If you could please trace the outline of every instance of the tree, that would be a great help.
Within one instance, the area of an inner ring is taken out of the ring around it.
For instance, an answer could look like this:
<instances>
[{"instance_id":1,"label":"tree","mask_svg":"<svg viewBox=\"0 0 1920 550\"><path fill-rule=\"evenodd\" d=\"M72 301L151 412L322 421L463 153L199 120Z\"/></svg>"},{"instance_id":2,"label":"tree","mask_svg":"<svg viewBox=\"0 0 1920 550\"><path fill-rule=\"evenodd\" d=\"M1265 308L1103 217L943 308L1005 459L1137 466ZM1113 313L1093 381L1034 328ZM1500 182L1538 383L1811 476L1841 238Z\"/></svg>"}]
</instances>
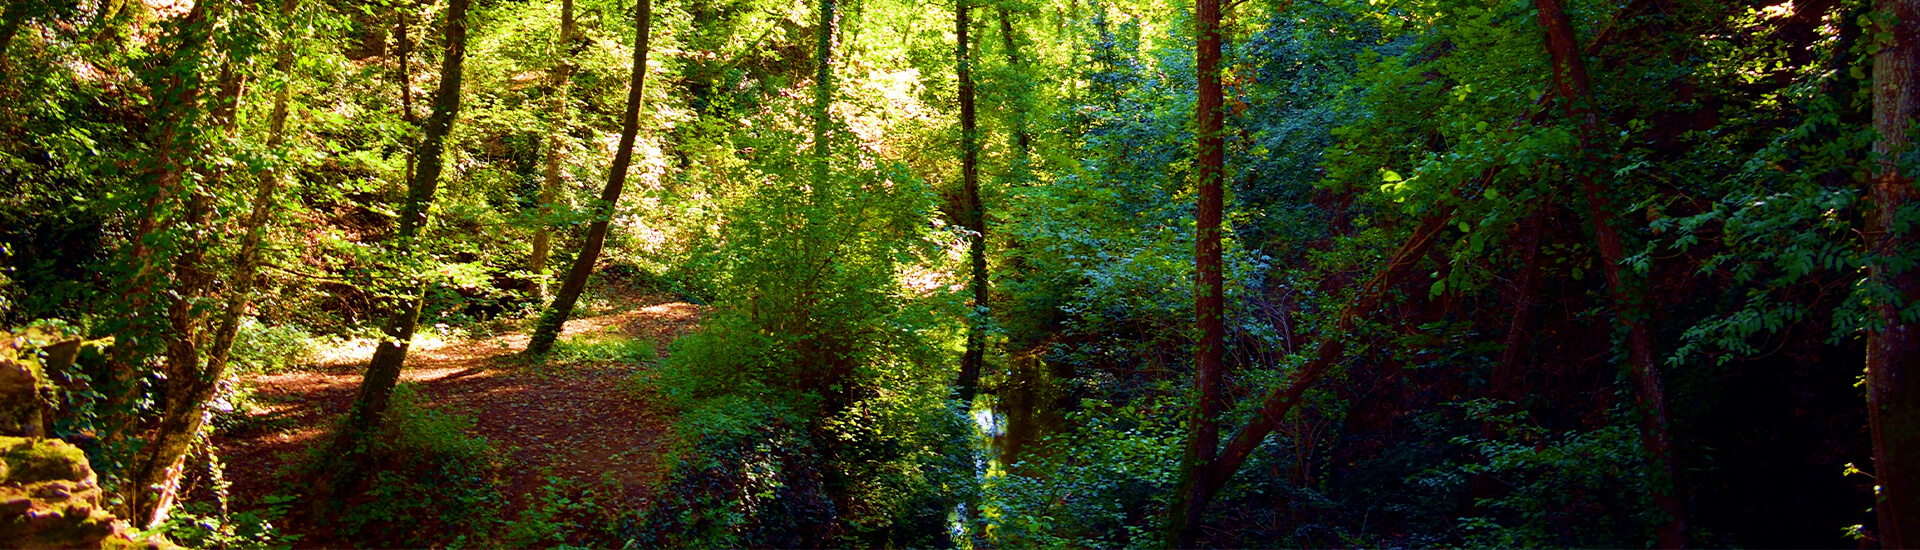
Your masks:
<instances>
[{"instance_id":1,"label":"tree","mask_svg":"<svg viewBox=\"0 0 1920 550\"><path fill-rule=\"evenodd\" d=\"M135 514L151 527L166 520L179 491L179 482L190 446L204 428L206 407L226 375L242 317L251 302L268 224L278 202L277 192L287 178L287 168L277 167L256 175L257 187L248 216L242 221L243 236L225 297L225 303L205 355L204 365L190 347L175 357L192 368L182 368L169 377L169 396L160 425L147 445L133 477L134 487L157 487L157 495L138 494L135 500ZM273 71L286 78L275 93L266 144L269 151L283 148L290 100L293 54L291 38L281 37ZM283 0L279 9L282 17L292 17L298 0ZM179 333L186 327L176 324L175 340L185 340L191 333ZM239 100L236 92L231 100Z\"/></svg>"},{"instance_id":2,"label":"tree","mask_svg":"<svg viewBox=\"0 0 1920 550\"><path fill-rule=\"evenodd\" d=\"M956 68L961 131L960 135L962 187L962 208L960 224L967 232L970 279L969 286L973 295L973 309L977 319L969 331L955 392L963 408L970 408L985 361L986 335L985 328L989 291L986 256L986 235L985 216L980 195L979 155L980 147L976 115L973 61L970 52L969 32L971 25L969 0L955 0L956 39Z\"/></svg>"},{"instance_id":3,"label":"tree","mask_svg":"<svg viewBox=\"0 0 1920 550\"><path fill-rule=\"evenodd\" d=\"M830 110L834 93L831 67L834 37L834 26L837 20L835 0L821 0L819 4L816 38L816 57L813 141L813 180L816 193L824 189L829 172L830 132L832 122Z\"/></svg>"},{"instance_id":4,"label":"tree","mask_svg":"<svg viewBox=\"0 0 1920 550\"><path fill-rule=\"evenodd\" d=\"M167 48L147 75L152 92L152 116L156 121L145 137L153 144L136 181L140 207L128 239L119 320L111 330L117 339L110 353L105 393L112 410L104 414L105 437L118 442L136 434L138 419L134 404L139 391L137 377L146 355L170 343L175 347L192 343L192 334L179 334L180 327L163 325L162 320L175 325L181 320L155 306L177 310L195 291L161 293L173 286L163 265L181 254L180 248L197 249L198 243L184 243L162 238L183 221L204 219L205 203L186 198L198 192L188 188L192 159L202 138L207 88L201 64L212 55L213 32L221 14L214 2L196 4L168 36ZM191 358L190 350L175 350L175 358ZM171 262L192 269L197 261ZM128 499L139 509L137 496Z\"/></svg>"},{"instance_id":5,"label":"tree","mask_svg":"<svg viewBox=\"0 0 1920 550\"><path fill-rule=\"evenodd\" d=\"M1664 381L1652 349L1653 336L1647 319L1649 313L1642 295L1629 287L1621 266L1626 254L1613 217L1606 186L1591 175L1592 168L1601 165L1597 154L1600 118L1594 109L1591 86L1573 28L1561 0L1537 0L1536 6L1552 62L1555 87L1568 115L1578 126L1577 137L1586 162L1571 168L1584 193L1602 268L1617 320L1628 329L1628 361L1641 421L1642 444L1653 463L1653 500L1667 517L1656 530L1657 542L1663 548L1678 548L1686 545L1685 502L1679 495Z\"/></svg>"},{"instance_id":6,"label":"tree","mask_svg":"<svg viewBox=\"0 0 1920 550\"><path fill-rule=\"evenodd\" d=\"M449 0L444 31L445 49L440 69L440 81L435 91L431 112L416 150L418 165L408 184L408 193L400 215L398 232L393 238L394 251L404 259L412 254L426 222L442 171L446 139L459 113L461 102L461 85L466 49L468 0ZM424 298L417 291L394 304L383 332L384 336L370 361L342 432L336 435L334 446L335 456L343 456L358 448L382 422L417 326Z\"/></svg>"},{"instance_id":7,"label":"tree","mask_svg":"<svg viewBox=\"0 0 1920 550\"><path fill-rule=\"evenodd\" d=\"M418 124L413 101L411 64L413 44L410 38L413 17L418 10L410 0L403 0L398 7L395 29L396 52L395 75L396 83L399 89L401 102L400 109L401 119L411 126ZM414 176L419 152L417 146L410 149L406 155L403 178L410 182Z\"/></svg>"},{"instance_id":8,"label":"tree","mask_svg":"<svg viewBox=\"0 0 1920 550\"><path fill-rule=\"evenodd\" d=\"M1882 288L1871 309L1874 317L1867 344L1867 395L1878 486L1875 502L1880 543L1884 548L1920 548L1920 383L1912 379L1920 374L1920 323L1914 319L1915 304L1920 302L1920 273L1895 259L1915 253L1917 243L1910 222L1916 195L1910 131L1920 113L1920 0L1877 0L1874 9L1882 27L1870 34L1879 36L1872 72L1873 125L1877 138L1873 146L1878 170L1866 184L1875 210L1870 211L1866 243L1870 256L1869 282Z\"/></svg>"},{"instance_id":9,"label":"tree","mask_svg":"<svg viewBox=\"0 0 1920 550\"><path fill-rule=\"evenodd\" d=\"M1024 170L1032 143L1032 137L1028 127L1028 111L1032 90L1024 79L1015 79L1008 88L1014 96L1014 105L1011 113L1013 130L1012 135L1017 169ZM1019 39L1012 21L1010 9L1003 3L997 7L997 15L1009 68L1017 75L1027 70L1020 54Z\"/></svg>"},{"instance_id":10,"label":"tree","mask_svg":"<svg viewBox=\"0 0 1920 550\"><path fill-rule=\"evenodd\" d=\"M545 274L550 253L552 231L543 219L552 213L552 205L558 198L565 144L563 138L571 120L571 110L568 94L574 69L573 58L584 45L580 39L575 25L573 0L562 0L559 45L561 56L551 69L552 103L549 113L556 123L548 132L543 180L537 198L539 213L544 221L534 232L527 269L535 281L530 289L532 298L537 301L544 299L546 284Z\"/></svg>"},{"instance_id":11,"label":"tree","mask_svg":"<svg viewBox=\"0 0 1920 550\"><path fill-rule=\"evenodd\" d=\"M1196 77L1194 182L1198 192L1195 238L1195 264L1198 280L1194 291L1196 323L1200 338L1195 344L1196 361L1194 385L1197 402L1191 420L1178 503L1169 515L1169 530L1175 547L1192 547L1197 540L1199 524L1208 502L1217 488L1210 476L1218 452L1219 424L1224 398L1221 387L1225 365L1224 280L1222 269L1221 226L1224 208L1224 118L1221 76L1221 5L1219 0L1198 0L1194 18L1196 42Z\"/></svg>"},{"instance_id":12,"label":"tree","mask_svg":"<svg viewBox=\"0 0 1920 550\"><path fill-rule=\"evenodd\" d=\"M639 112L642 102L650 28L651 9L649 0L640 0L636 8L636 39L627 104L623 118L620 144L610 169L608 182L600 195L595 218L582 249L575 259L553 302L543 314L526 351L530 355L542 355L550 351L591 275L602 251L630 167L639 124Z\"/></svg>"}]
</instances>

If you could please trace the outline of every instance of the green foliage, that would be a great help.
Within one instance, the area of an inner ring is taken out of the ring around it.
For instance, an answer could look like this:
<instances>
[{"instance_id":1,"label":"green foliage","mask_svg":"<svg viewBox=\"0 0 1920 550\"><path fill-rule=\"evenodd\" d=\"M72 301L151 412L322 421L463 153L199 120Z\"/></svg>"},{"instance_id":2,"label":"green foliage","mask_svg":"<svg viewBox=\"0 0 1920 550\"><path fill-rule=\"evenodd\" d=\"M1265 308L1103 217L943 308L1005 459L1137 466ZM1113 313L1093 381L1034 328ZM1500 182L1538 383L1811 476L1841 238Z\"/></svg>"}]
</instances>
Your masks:
<instances>
[{"instance_id":1,"label":"green foliage","mask_svg":"<svg viewBox=\"0 0 1920 550\"><path fill-rule=\"evenodd\" d=\"M1717 480L1742 470L1715 460L1784 444L1724 439L1716 428L1774 409L1820 438L1797 468L1830 473L1827 462L1863 461L1857 409L1831 412L1810 396L1852 395L1860 341L1883 304L1920 319L1920 304L1862 274L1913 270L1920 251L1861 247L1873 205L1860 188L1877 167L1865 98L1884 22L1861 0L1763 6L1694 0L1570 5L1595 90L1577 106L1557 97L1533 2L1339 1L1237 3L1226 51L1229 201L1226 248L1231 420L1254 415L1252 397L1288 381L1372 275L1433 214L1452 215L1379 306L1337 334L1349 354L1220 494L1206 526L1221 546L1638 546L1653 518L1618 364L1621 348L1579 181L1591 177L1628 250L1626 295L1645 301L1673 393L1683 478ZM594 336L563 341L551 362L642 367L630 387L679 413L664 502L630 511L601 488L551 482L517 520L499 524L490 453L459 417L421 409L410 393L366 461L379 467L351 491L339 534L372 545L504 544L914 546L957 544L1117 547L1156 544L1190 401L1193 63L1190 15L1177 3L1010 0L978 5L974 67L981 80L991 296L980 305L959 294L952 26L945 9L895 0L844 3L831 71L842 85L829 113L811 113L813 9L806 1L674 0L662 2L631 192L616 206L603 272L715 307L663 362L645 340ZM146 8L24 0L8 3L0 118L0 326L59 318L63 336L114 337L119 346L52 373L55 435L101 440L89 453L112 490L142 442L120 426L150 426L166 400L163 351L174 336L198 343L230 292L242 222L261 181L282 181L252 304L234 351L235 371L259 375L298 366L328 337L373 335L389 300L424 295L430 335L498 333L539 305L525 297L530 234L549 229L561 266L593 213L625 91L630 1L580 0L578 49L559 43L559 0L489 2L472 14L465 111L452 136L433 221L406 255L390 239L445 21L433 5L215 4L207 22ZM1030 360L1049 382L1038 417L1053 439L1015 465L976 467L976 435L946 396L964 326L991 326L988 389L1016 393L1035 377L1004 364ZM267 520L189 504L171 529L194 544L241 546ZM1866 509L1870 482L1799 500L1781 509ZM1752 377L1791 387L1792 403L1744 403L1733 387ZM1710 529L1732 493L1709 485L1692 503ZM828 159L804 154L815 115L832 119ZM279 91L292 97L286 135L270 146L267 125ZM560 160L559 200L536 205L547 159ZM1591 107L1600 131L1581 144L1569 107ZM404 9L415 44L404 64L390 35ZM1920 221L1918 205L1892 217L1898 236ZM213 406L248 407L244 387L221 395ZM559 63L573 64L571 82L550 81ZM1799 365L1758 377L1754 364ZM1695 540L1774 545L1761 537ZM1891 161L1920 168L1920 149ZM175 304L193 327L176 335ZM945 539L958 523L974 541Z\"/></svg>"},{"instance_id":2,"label":"green foliage","mask_svg":"<svg viewBox=\"0 0 1920 550\"><path fill-rule=\"evenodd\" d=\"M283 550L293 548L301 536L282 534L274 524L282 519L298 499L282 495L266 496L267 507L262 510L250 510L228 513L215 503L197 502L185 503L172 512L168 520L155 529L176 544L189 548L235 550Z\"/></svg>"},{"instance_id":3,"label":"green foliage","mask_svg":"<svg viewBox=\"0 0 1920 550\"><path fill-rule=\"evenodd\" d=\"M615 334L598 334L568 337L556 342L554 349L546 358L548 363L571 364L595 364L616 363L634 366L653 364L657 359L653 344L645 339Z\"/></svg>"},{"instance_id":4,"label":"green foliage","mask_svg":"<svg viewBox=\"0 0 1920 550\"><path fill-rule=\"evenodd\" d=\"M300 327L288 324L276 325L267 325L254 318L243 318L233 346L231 366L238 374L272 374L307 366L322 345L332 344L323 340L318 341Z\"/></svg>"},{"instance_id":5,"label":"green foliage","mask_svg":"<svg viewBox=\"0 0 1920 550\"><path fill-rule=\"evenodd\" d=\"M1485 400L1460 404L1468 417L1489 424L1492 436L1460 436L1451 442L1473 449L1484 462L1454 464L1421 472L1415 482L1437 488L1459 488L1477 478L1499 486L1491 496L1475 499L1473 510L1457 520L1466 545L1490 547L1536 547L1577 545L1624 546L1645 540L1645 529L1657 523L1659 513L1644 496L1650 493L1638 436L1629 425L1614 424L1591 431L1553 434L1534 423L1525 412L1498 413L1506 404Z\"/></svg>"},{"instance_id":6,"label":"green foliage","mask_svg":"<svg viewBox=\"0 0 1920 550\"><path fill-rule=\"evenodd\" d=\"M980 517L984 538L999 547L1041 547L1128 548L1154 544L1163 537L1158 515L1164 510L1179 479L1179 467L1186 430L1178 412L1186 409L1179 400L1164 397L1135 400L1135 404L1111 406L1089 401L1086 407L1069 415L1073 430L1046 438L1045 450L1029 461L1014 465L998 465L986 474Z\"/></svg>"},{"instance_id":7,"label":"green foliage","mask_svg":"<svg viewBox=\"0 0 1920 550\"><path fill-rule=\"evenodd\" d=\"M558 544L562 546L579 545L609 547L624 544L632 530L633 519L628 512L613 505L622 497L622 488L607 472L597 486L548 474L543 485L536 490L527 509L500 527L497 543L507 547L524 548Z\"/></svg>"},{"instance_id":8,"label":"green foliage","mask_svg":"<svg viewBox=\"0 0 1920 550\"><path fill-rule=\"evenodd\" d=\"M676 461L656 503L644 512L635 542L647 547L682 546L817 546L840 535L835 503L823 484L822 458L798 421L789 411L742 397L728 396L705 401L700 408L684 410L675 431L690 444Z\"/></svg>"},{"instance_id":9,"label":"green foliage","mask_svg":"<svg viewBox=\"0 0 1920 550\"><path fill-rule=\"evenodd\" d=\"M373 547L458 545L462 539L480 541L493 529L502 499L495 480L501 461L489 443L470 434L474 421L468 417L423 407L416 389L408 383L396 387L381 434L370 439L363 455L369 466L360 485L344 495L344 507L330 514L338 536L360 545Z\"/></svg>"}]
</instances>

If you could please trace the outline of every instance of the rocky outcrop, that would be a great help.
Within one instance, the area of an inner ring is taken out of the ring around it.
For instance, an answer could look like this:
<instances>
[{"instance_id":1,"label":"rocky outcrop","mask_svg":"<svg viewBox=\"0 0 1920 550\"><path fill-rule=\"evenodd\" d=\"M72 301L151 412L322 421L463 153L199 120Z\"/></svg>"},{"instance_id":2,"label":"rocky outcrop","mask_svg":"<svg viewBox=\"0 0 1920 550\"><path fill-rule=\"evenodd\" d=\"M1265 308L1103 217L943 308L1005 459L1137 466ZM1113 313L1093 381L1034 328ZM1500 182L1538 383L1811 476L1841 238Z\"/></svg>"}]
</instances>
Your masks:
<instances>
[{"instance_id":1,"label":"rocky outcrop","mask_svg":"<svg viewBox=\"0 0 1920 550\"><path fill-rule=\"evenodd\" d=\"M101 507L102 492L84 454L80 449L60 440L0 436L0 541L8 541L8 546L31 548L75 548L140 547L123 536L124 524Z\"/></svg>"},{"instance_id":2,"label":"rocky outcrop","mask_svg":"<svg viewBox=\"0 0 1920 550\"><path fill-rule=\"evenodd\" d=\"M47 329L30 328L15 332L0 331L0 548L145 548L174 547L161 541L137 542L128 535L126 523L103 509L103 492L83 450L65 441L44 437L54 391L45 374L47 369L61 369L72 364L82 342Z\"/></svg>"}]
</instances>

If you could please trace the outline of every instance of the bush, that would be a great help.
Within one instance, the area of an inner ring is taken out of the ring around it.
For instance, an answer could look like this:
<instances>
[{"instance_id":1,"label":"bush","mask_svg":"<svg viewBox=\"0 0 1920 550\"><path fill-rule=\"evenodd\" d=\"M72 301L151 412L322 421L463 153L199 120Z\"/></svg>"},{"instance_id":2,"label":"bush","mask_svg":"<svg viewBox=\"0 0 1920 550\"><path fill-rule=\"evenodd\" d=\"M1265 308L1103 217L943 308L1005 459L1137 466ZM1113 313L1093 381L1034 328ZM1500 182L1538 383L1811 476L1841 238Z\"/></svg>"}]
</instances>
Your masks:
<instances>
[{"instance_id":1,"label":"bush","mask_svg":"<svg viewBox=\"0 0 1920 550\"><path fill-rule=\"evenodd\" d=\"M645 547L829 547L838 533L837 511L822 482L822 460L798 420L785 410L741 397L712 399L686 412L677 427L683 441L691 442L673 468L657 502L643 513L635 542Z\"/></svg>"},{"instance_id":2,"label":"bush","mask_svg":"<svg viewBox=\"0 0 1920 550\"><path fill-rule=\"evenodd\" d=\"M156 530L171 541L187 548L246 550L277 550L291 548L302 537L280 533L272 523L286 514L294 498L276 495L267 497L267 508L229 513L212 503L202 502L186 502L173 510L168 520Z\"/></svg>"},{"instance_id":3,"label":"bush","mask_svg":"<svg viewBox=\"0 0 1920 550\"><path fill-rule=\"evenodd\" d=\"M1009 475L1007 465L995 464L987 476L980 517L981 531L995 546L1032 547L1126 548L1160 544L1160 517L1176 487L1185 434L1180 424L1182 404L1172 397L1164 396L1137 404L1111 406L1090 401L1099 408L1078 410L1067 419L1074 425L1069 431L1047 437L1046 445L1065 452L1029 452L1016 469L1021 473Z\"/></svg>"},{"instance_id":4,"label":"bush","mask_svg":"<svg viewBox=\"0 0 1920 550\"><path fill-rule=\"evenodd\" d=\"M548 364L596 364L617 363L631 365L651 364L658 359L653 344L646 340L623 335L581 335L563 339L557 342L547 358Z\"/></svg>"},{"instance_id":5,"label":"bush","mask_svg":"<svg viewBox=\"0 0 1920 550\"><path fill-rule=\"evenodd\" d=\"M558 543L563 546L582 545L593 547L618 547L627 539L621 535L632 530L633 518L628 511L608 505L610 500L617 501L623 490L619 482L604 472L601 481L596 485L551 475L544 476L546 484L540 487L526 510L503 526L497 543L505 547L524 548Z\"/></svg>"},{"instance_id":6,"label":"bush","mask_svg":"<svg viewBox=\"0 0 1920 550\"><path fill-rule=\"evenodd\" d=\"M268 374L281 372L305 365L311 360L319 347L311 336L302 328L289 324L269 325L252 318L242 318L231 352L231 367L235 373Z\"/></svg>"},{"instance_id":7,"label":"bush","mask_svg":"<svg viewBox=\"0 0 1920 550\"><path fill-rule=\"evenodd\" d=\"M345 506L335 514L341 538L369 547L424 547L484 538L495 521L502 500L495 482L500 465L486 440L468 435L475 423L470 417L424 408L413 385L403 383L396 388L380 434L371 438L364 452L365 474L357 485L346 487L339 495Z\"/></svg>"}]
</instances>

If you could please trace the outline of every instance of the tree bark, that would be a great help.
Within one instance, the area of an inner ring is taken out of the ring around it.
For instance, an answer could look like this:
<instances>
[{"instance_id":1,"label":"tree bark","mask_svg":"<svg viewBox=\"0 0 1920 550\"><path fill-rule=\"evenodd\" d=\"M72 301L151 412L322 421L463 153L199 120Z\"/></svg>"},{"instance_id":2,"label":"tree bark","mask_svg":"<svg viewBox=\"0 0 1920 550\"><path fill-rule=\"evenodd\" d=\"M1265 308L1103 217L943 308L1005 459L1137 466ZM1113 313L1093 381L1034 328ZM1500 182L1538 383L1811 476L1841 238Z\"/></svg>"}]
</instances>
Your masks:
<instances>
[{"instance_id":1,"label":"tree bark","mask_svg":"<svg viewBox=\"0 0 1920 550\"><path fill-rule=\"evenodd\" d=\"M134 435L138 420L132 406L138 389L135 380L139 364L149 352L165 353L169 316L156 308L155 296L164 296L167 282L162 274L166 258L160 257L149 239L186 216L169 216L169 203L181 196L184 177L197 145L204 84L199 68L219 16L212 2L195 3L172 36L173 49L156 66L158 78L151 86L152 119L158 122L148 138L153 152L140 175L143 196L137 219L127 237L127 263L132 272L125 277L120 321L112 330L116 339L108 357L108 382L103 386L109 408L102 413L102 434L108 441L120 441ZM140 497L126 494L129 505ZM130 491L138 493L144 488L135 485Z\"/></svg>"},{"instance_id":2,"label":"tree bark","mask_svg":"<svg viewBox=\"0 0 1920 550\"><path fill-rule=\"evenodd\" d=\"M831 106L834 90L831 68L834 36L834 27L837 17L835 0L821 0L817 32L816 57L818 63L815 76L816 93L814 111L815 116L813 132L814 188L816 193L825 188L830 150Z\"/></svg>"},{"instance_id":3,"label":"tree bark","mask_svg":"<svg viewBox=\"0 0 1920 550\"><path fill-rule=\"evenodd\" d=\"M985 218L980 195L979 170L979 146L972 61L970 54L969 32L971 25L969 0L956 0L956 68L960 109L963 213L960 222L967 231L968 251L971 277L969 285L973 295L973 318L978 319L969 330L958 380L955 385L955 394L963 409L970 408L976 393L978 380L983 369L986 345L985 318L988 305L989 285L985 252L986 231Z\"/></svg>"},{"instance_id":4,"label":"tree bark","mask_svg":"<svg viewBox=\"0 0 1920 550\"><path fill-rule=\"evenodd\" d=\"M631 74L631 83L624 115L620 144L610 169L609 179L600 197L595 220L590 227L583 249L576 257L553 302L539 321L526 353L541 356L549 351L571 313L589 278L600 255L630 167L639 124L638 117L642 102L647 57L649 46L651 9L649 0L638 0L636 19L637 37Z\"/></svg>"},{"instance_id":5,"label":"tree bark","mask_svg":"<svg viewBox=\"0 0 1920 550\"><path fill-rule=\"evenodd\" d=\"M202 369L200 352L205 341L205 316L196 306L208 296L213 277L204 267L208 244L215 238L207 229L213 199L206 187L188 188L181 221L189 236L174 259L172 282L168 294L167 317L169 331L166 336L164 392L159 395L160 422L133 465L131 479L134 490L127 502L135 518L155 518L147 526L164 519L176 495L181 462L197 433L196 417L204 398L198 397ZM208 120L231 131L242 88L240 75L233 70L234 59L223 62ZM217 186L228 175L203 163L195 163L204 186Z\"/></svg>"},{"instance_id":6,"label":"tree bark","mask_svg":"<svg viewBox=\"0 0 1920 550\"><path fill-rule=\"evenodd\" d=\"M250 302L268 222L277 203L274 195L286 176L285 170L276 168L258 175L258 184L250 213L242 224L245 231L221 317L206 352L206 365L195 372L182 372L169 382L174 386L163 419L134 478L136 487L160 487L149 508L136 503L136 517L144 519L149 527L165 521L178 495L178 485L189 449L206 422L206 404L211 400L226 372L241 319ZM283 40L276 58L275 71L288 79L276 93L269 121L267 148L271 151L282 148L290 97L290 69L293 57L290 40ZM297 0L282 0L282 15L291 16L297 5ZM175 357L194 357L190 348Z\"/></svg>"},{"instance_id":7,"label":"tree bark","mask_svg":"<svg viewBox=\"0 0 1920 550\"><path fill-rule=\"evenodd\" d=\"M1295 372L1287 385L1275 388L1267 394L1254 418L1237 432L1219 452L1213 465L1206 473L1208 486L1216 489L1223 486L1237 471L1240 466L1299 402L1304 393L1333 367L1345 359L1346 337L1355 331L1361 317L1377 308L1389 289L1400 284L1418 261L1434 247L1440 235L1454 217L1451 211L1444 210L1427 215L1413 234L1374 277L1364 284L1350 305L1339 311L1334 328L1320 337L1314 357ZM1184 501L1186 507L1205 507L1205 501Z\"/></svg>"},{"instance_id":8,"label":"tree bark","mask_svg":"<svg viewBox=\"0 0 1920 550\"><path fill-rule=\"evenodd\" d=\"M552 213L561 183L561 170L564 143L563 138L570 123L569 90L574 67L573 57L576 52L577 37L573 11L573 0L562 0L559 43L561 58L552 69L551 84L554 89L551 109L556 121L554 127L549 129L543 181L538 194L538 213L542 221L534 232L527 270L535 278L529 294L536 302L544 300L547 287L545 274L550 254L552 228L544 222Z\"/></svg>"},{"instance_id":9,"label":"tree bark","mask_svg":"<svg viewBox=\"0 0 1920 550\"><path fill-rule=\"evenodd\" d=\"M1653 465L1652 498L1667 517L1656 528L1656 545L1665 548L1682 548L1686 543L1685 502L1679 495L1663 380L1652 350L1653 338L1647 322L1648 309L1639 295L1627 287L1620 265L1625 256L1624 247L1616 229L1605 186L1589 174L1589 169L1600 164L1594 148L1598 147L1599 119L1593 108L1591 86L1577 40L1561 0L1535 0L1554 72L1554 83L1570 117L1579 125L1577 134L1586 166L1570 167L1584 192L1602 267L1618 321L1628 329L1628 359L1642 425L1642 443Z\"/></svg>"},{"instance_id":10,"label":"tree bark","mask_svg":"<svg viewBox=\"0 0 1920 550\"><path fill-rule=\"evenodd\" d=\"M1194 164L1198 201L1196 213L1195 263L1198 280L1195 290L1195 311L1200 339L1196 343L1195 391L1199 400L1193 411L1185 454L1179 500L1193 504L1176 505L1169 517L1169 529L1175 547L1186 548L1194 546L1207 504L1217 489L1209 475L1218 451L1219 417L1225 405L1221 387L1225 365L1224 288L1221 227L1224 208L1224 119L1221 74L1221 0L1198 0L1195 15L1197 96L1195 110L1196 159Z\"/></svg>"},{"instance_id":11,"label":"tree bark","mask_svg":"<svg viewBox=\"0 0 1920 550\"><path fill-rule=\"evenodd\" d=\"M1519 248L1521 269L1514 282L1514 296L1511 315L1505 335L1499 361L1490 376L1490 387L1492 395L1499 399L1518 401L1525 397L1525 375L1519 373L1519 363L1525 348L1531 326L1538 276L1541 266L1541 234L1544 230L1546 207L1541 205L1536 211L1525 219L1518 228L1515 245Z\"/></svg>"},{"instance_id":12,"label":"tree bark","mask_svg":"<svg viewBox=\"0 0 1920 550\"><path fill-rule=\"evenodd\" d=\"M1868 403L1878 486L1875 505L1880 543L1885 548L1920 548L1920 384L1913 377L1920 374L1920 324L1901 317L1901 309L1920 299L1920 275L1911 268L1890 268L1884 259L1870 264L1868 281L1895 299L1873 304L1875 328L1868 333L1867 352ZM1873 147L1879 166L1867 187L1876 211L1871 213L1866 237L1869 256L1882 259L1914 254L1920 247L1910 228L1900 227L1896 221L1899 211L1911 208L1916 195L1914 173L1903 173L1897 159L1913 150L1908 130L1920 114L1920 0L1876 0L1877 16L1895 18L1895 27L1874 34L1891 37L1880 44L1873 66L1873 120L1878 137Z\"/></svg>"},{"instance_id":13,"label":"tree bark","mask_svg":"<svg viewBox=\"0 0 1920 550\"><path fill-rule=\"evenodd\" d=\"M466 16L471 0L449 0L446 15L445 44L439 84L436 89L431 114L425 124L422 140L416 150L419 163L409 184L408 196L402 209L398 232L394 239L394 249L403 256L412 254L421 230L425 225L443 167L444 144L461 106L461 85L466 45ZM334 456L343 456L359 447L367 436L381 425L416 327L423 299L417 292L401 300L390 313L383 340L377 347L360 385L343 431L334 442Z\"/></svg>"},{"instance_id":14,"label":"tree bark","mask_svg":"<svg viewBox=\"0 0 1920 550\"><path fill-rule=\"evenodd\" d=\"M413 103L410 64L412 45L410 38L410 30L414 8L411 2L403 1L400 6L396 28L396 77L400 92L402 120L409 124L409 129L418 123ZM412 182L416 167L417 150L408 150L405 161L404 174L406 181Z\"/></svg>"},{"instance_id":15,"label":"tree bark","mask_svg":"<svg viewBox=\"0 0 1920 550\"><path fill-rule=\"evenodd\" d=\"M1015 79L1010 88L1014 93L1013 118L1013 132L1017 169L1023 171L1031 149L1031 136L1027 122L1028 106L1032 87L1023 79ZM1019 53L1018 40L1011 18L1010 11L1004 4L997 8L998 20L1010 69L1016 72L1023 72L1024 66Z\"/></svg>"}]
</instances>

